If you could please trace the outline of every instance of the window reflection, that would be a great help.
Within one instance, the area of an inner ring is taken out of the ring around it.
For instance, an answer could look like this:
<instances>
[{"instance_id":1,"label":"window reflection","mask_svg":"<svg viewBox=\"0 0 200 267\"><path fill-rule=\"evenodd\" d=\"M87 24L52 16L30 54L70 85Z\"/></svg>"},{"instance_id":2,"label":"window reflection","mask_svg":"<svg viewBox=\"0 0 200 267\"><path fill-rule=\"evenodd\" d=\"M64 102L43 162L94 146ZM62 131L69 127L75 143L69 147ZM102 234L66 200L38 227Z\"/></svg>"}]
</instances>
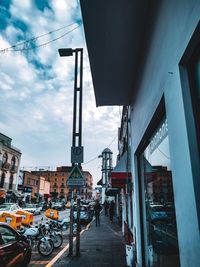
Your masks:
<instances>
[{"instance_id":1,"label":"window reflection","mask_svg":"<svg viewBox=\"0 0 200 267\"><path fill-rule=\"evenodd\" d=\"M174 199L172 180L171 163L170 159L169 146L167 122L165 119L158 128L158 129L153 136L143 154L144 170L145 201L146 211L146 228L147 234L148 256L148 266L159 267L175 267L180 266L179 261L179 254L175 212Z\"/></svg>"}]
</instances>

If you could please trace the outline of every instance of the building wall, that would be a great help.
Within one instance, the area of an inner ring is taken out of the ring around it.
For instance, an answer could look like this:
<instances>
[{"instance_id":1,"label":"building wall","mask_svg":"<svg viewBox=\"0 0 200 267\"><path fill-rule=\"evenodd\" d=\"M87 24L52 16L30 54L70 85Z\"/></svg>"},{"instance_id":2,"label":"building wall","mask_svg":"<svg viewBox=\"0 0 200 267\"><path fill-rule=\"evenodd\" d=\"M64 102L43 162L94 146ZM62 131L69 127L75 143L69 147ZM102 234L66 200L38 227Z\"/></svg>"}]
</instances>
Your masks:
<instances>
[{"instance_id":1,"label":"building wall","mask_svg":"<svg viewBox=\"0 0 200 267\"><path fill-rule=\"evenodd\" d=\"M50 182L50 192L52 196L52 197L57 196L57 198L63 197L67 199L70 197L70 191L66 184L67 179L69 176L71 172L72 168L71 166L62 166L56 168L56 171L47 171L43 170L39 171L33 171L32 173L40 175L46 178L45 179L45 180ZM85 200L86 198L84 197L87 197L91 195L92 198L92 190L93 181L92 176L89 172L85 171L83 171L84 176L86 179L87 187L83 188L83 192L82 197L83 195ZM86 194L86 190L87 188L87 192Z\"/></svg>"},{"instance_id":2,"label":"building wall","mask_svg":"<svg viewBox=\"0 0 200 267\"><path fill-rule=\"evenodd\" d=\"M138 162L139 158L136 155L140 144L144 136L163 95L164 97L168 126L169 140L173 179L173 185L175 200L177 225L179 244L181 267L200 265L199 255L200 245L198 210L197 196L199 198L200 187L199 182L193 180L200 176L199 166L195 166L196 171L194 174L194 163L192 162L193 152L198 156L197 151L190 151L189 137L190 133L187 125L186 114L188 111L184 105L183 89L181 83L179 63L199 22L200 6L200 1L194 0L189 1L184 0L180 1L161 1L159 5L158 12L154 14L154 24L151 25L151 37L149 40L142 72L140 74L138 88L138 93L132 102L131 106L132 110L131 116L132 134L132 171L135 175L134 184L135 192L134 197L135 215L134 213L136 230L138 266L142 265L142 237L143 233L141 227L141 209L145 215L144 205L140 206L136 203L141 203L141 197L144 203L144 196L140 196L139 190L139 186L144 190L140 180L142 178L138 174ZM196 188L193 186L195 182ZM200 163L197 160L196 164Z\"/></svg>"},{"instance_id":3,"label":"building wall","mask_svg":"<svg viewBox=\"0 0 200 267\"><path fill-rule=\"evenodd\" d=\"M45 177L40 177L40 180L39 193L40 194L43 196L46 194L49 195L50 193L50 182L45 180Z\"/></svg>"},{"instance_id":4,"label":"building wall","mask_svg":"<svg viewBox=\"0 0 200 267\"><path fill-rule=\"evenodd\" d=\"M2 134L0 134L0 183L1 181L2 175L5 175L5 178L3 187L6 191L11 190L17 190L17 181L20 163L21 155L21 151L11 145L12 139ZM9 189L9 185L11 176L13 177L12 188ZM4 154L7 154L7 162L5 163L3 162ZM14 164L13 160L14 158L15 162Z\"/></svg>"},{"instance_id":5,"label":"building wall","mask_svg":"<svg viewBox=\"0 0 200 267\"><path fill-rule=\"evenodd\" d=\"M81 194L80 192L81 199L90 199L92 198L93 186L93 179L92 175L88 172L87 171L83 171L83 173L85 181L85 188L84 186L81 190Z\"/></svg>"},{"instance_id":6,"label":"building wall","mask_svg":"<svg viewBox=\"0 0 200 267\"><path fill-rule=\"evenodd\" d=\"M68 170L59 169L59 166L56 171L35 171L31 173L37 173L45 178L45 180L50 182L50 192L53 198L55 197L59 197L58 198L62 196L66 198L68 197L69 190L66 184L67 177L69 176L71 168Z\"/></svg>"},{"instance_id":7,"label":"building wall","mask_svg":"<svg viewBox=\"0 0 200 267\"><path fill-rule=\"evenodd\" d=\"M39 192L39 187L40 177L37 175L30 173L32 172L24 171L24 179L23 188L28 187L28 188L32 188L31 196L32 200L36 200L37 196L36 196Z\"/></svg>"}]
</instances>

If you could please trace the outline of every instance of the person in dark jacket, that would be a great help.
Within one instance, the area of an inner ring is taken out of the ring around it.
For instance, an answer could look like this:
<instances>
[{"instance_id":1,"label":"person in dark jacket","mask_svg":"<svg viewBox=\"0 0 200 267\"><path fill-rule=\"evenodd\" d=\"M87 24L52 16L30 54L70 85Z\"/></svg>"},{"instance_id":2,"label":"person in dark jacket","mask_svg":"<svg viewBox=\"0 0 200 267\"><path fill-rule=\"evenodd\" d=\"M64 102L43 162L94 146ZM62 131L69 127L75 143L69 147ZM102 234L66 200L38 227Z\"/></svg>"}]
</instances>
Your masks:
<instances>
[{"instance_id":1,"label":"person in dark jacket","mask_svg":"<svg viewBox=\"0 0 200 267\"><path fill-rule=\"evenodd\" d=\"M111 201L109 209L109 213L110 221L113 222L114 211L115 209L115 205L114 201Z\"/></svg>"},{"instance_id":2,"label":"person in dark jacket","mask_svg":"<svg viewBox=\"0 0 200 267\"><path fill-rule=\"evenodd\" d=\"M97 199L94 206L94 210L95 216L96 226L98 226L99 225L100 227L100 213L101 209L102 209L100 204L98 200Z\"/></svg>"},{"instance_id":3,"label":"person in dark jacket","mask_svg":"<svg viewBox=\"0 0 200 267\"><path fill-rule=\"evenodd\" d=\"M104 204L105 216L109 215L108 214L109 204L107 200L105 200Z\"/></svg>"},{"instance_id":4,"label":"person in dark jacket","mask_svg":"<svg viewBox=\"0 0 200 267\"><path fill-rule=\"evenodd\" d=\"M48 204L48 206L51 210L52 207L52 204L51 199Z\"/></svg>"}]
</instances>

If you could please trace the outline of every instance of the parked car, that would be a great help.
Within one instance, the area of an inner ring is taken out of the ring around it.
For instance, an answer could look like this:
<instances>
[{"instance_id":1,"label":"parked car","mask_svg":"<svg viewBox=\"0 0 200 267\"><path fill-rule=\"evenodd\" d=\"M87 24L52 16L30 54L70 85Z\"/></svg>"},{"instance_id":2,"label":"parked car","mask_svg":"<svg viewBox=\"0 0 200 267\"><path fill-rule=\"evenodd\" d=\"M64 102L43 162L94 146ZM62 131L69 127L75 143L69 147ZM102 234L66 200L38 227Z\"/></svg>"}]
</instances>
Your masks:
<instances>
[{"instance_id":1,"label":"parked car","mask_svg":"<svg viewBox=\"0 0 200 267\"><path fill-rule=\"evenodd\" d=\"M52 202L52 204L51 208L53 209L60 210L64 210L65 209L65 205L64 202Z\"/></svg>"},{"instance_id":2,"label":"parked car","mask_svg":"<svg viewBox=\"0 0 200 267\"><path fill-rule=\"evenodd\" d=\"M39 208L40 206L41 211L44 211L48 208L47 203L48 202L41 202L39 203L38 204Z\"/></svg>"},{"instance_id":3,"label":"parked car","mask_svg":"<svg viewBox=\"0 0 200 267\"><path fill-rule=\"evenodd\" d=\"M1 204L0 207L0 213L7 212L15 213L16 211L21 209L17 203L3 203L5 204Z\"/></svg>"},{"instance_id":4,"label":"parked car","mask_svg":"<svg viewBox=\"0 0 200 267\"><path fill-rule=\"evenodd\" d=\"M83 223L88 223L92 220L93 216L93 212L90 209L88 205L81 205L80 208L80 223L85 224ZM73 211L74 216L74 220L76 223L77 219L77 206L74 206L74 213Z\"/></svg>"},{"instance_id":5,"label":"parked car","mask_svg":"<svg viewBox=\"0 0 200 267\"><path fill-rule=\"evenodd\" d=\"M4 223L0 223L0 258L1 260L0 265L5 267L20 266L28 266L29 263L31 258L31 248L27 238L21 235L11 227L8 225Z\"/></svg>"},{"instance_id":6,"label":"parked car","mask_svg":"<svg viewBox=\"0 0 200 267\"><path fill-rule=\"evenodd\" d=\"M26 205L24 208L23 206L23 210L33 213L35 215L41 214L41 207L40 207L36 204L26 204Z\"/></svg>"}]
</instances>

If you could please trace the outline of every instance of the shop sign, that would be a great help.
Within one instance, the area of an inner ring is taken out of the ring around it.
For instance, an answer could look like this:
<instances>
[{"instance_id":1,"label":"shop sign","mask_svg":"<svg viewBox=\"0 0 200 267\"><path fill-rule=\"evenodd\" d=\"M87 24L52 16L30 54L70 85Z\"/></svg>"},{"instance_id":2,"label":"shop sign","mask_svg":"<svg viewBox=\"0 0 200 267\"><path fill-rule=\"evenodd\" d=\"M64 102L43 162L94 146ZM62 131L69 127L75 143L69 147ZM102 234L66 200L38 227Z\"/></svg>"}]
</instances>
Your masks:
<instances>
[{"instance_id":1,"label":"shop sign","mask_svg":"<svg viewBox=\"0 0 200 267\"><path fill-rule=\"evenodd\" d=\"M168 133L168 129L167 120L166 118L165 120L158 129L156 133L154 135L150 142L150 153L152 154L153 152L160 144L166 137Z\"/></svg>"}]
</instances>

